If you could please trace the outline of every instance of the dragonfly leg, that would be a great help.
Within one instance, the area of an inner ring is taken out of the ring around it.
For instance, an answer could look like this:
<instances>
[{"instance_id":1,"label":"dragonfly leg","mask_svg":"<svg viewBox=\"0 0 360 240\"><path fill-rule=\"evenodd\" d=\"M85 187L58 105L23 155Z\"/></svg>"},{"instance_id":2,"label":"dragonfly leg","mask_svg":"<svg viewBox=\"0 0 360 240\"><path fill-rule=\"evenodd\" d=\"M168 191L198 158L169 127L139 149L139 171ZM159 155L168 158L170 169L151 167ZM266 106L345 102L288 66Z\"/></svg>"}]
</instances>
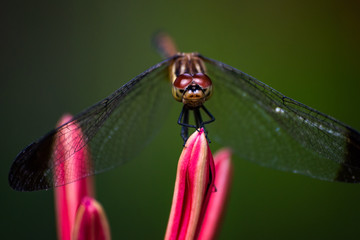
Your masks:
<instances>
[{"instance_id":1,"label":"dragonfly leg","mask_svg":"<svg viewBox=\"0 0 360 240\"><path fill-rule=\"evenodd\" d=\"M206 114L210 117L210 120L202 123L204 124L202 125L208 124L215 121L215 117L204 107L206 106L202 106L202 108Z\"/></svg>"},{"instance_id":2,"label":"dragonfly leg","mask_svg":"<svg viewBox=\"0 0 360 240\"><path fill-rule=\"evenodd\" d=\"M188 127L183 125L184 123L187 124L188 124L189 120L189 111L188 109L184 109L184 106L181 115L183 112L184 116L183 121L180 117L178 122L181 126L182 124L181 131L181 136L184 142L184 144L183 144L185 147L185 144L188 138Z\"/></svg>"},{"instance_id":3,"label":"dragonfly leg","mask_svg":"<svg viewBox=\"0 0 360 240\"><path fill-rule=\"evenodd\" d=\"M203 128L207 139L210 144L211 140L207 137L207 132L205 126L205 125L215 121L215 119L213 115L203 106L200 107L204 110L204 111L210 118L211 119L207 121L203 121L200 110L200 108L189 109L186 105L184 105L182 110L178 119L178 124L182 126L181 131L181 136L184 141L184 146L188 137L188 128L194 128L198 131L199 128ZM194 117L195 123L196 125L189 124L189 110L192 110L194 113Z\"/></svg>"},{"instance_id":4,"label":"dragonfly leg","mask_svg":"<svg viewBox=\"0 0 360 240\"><path fill-rule=\"evenodd\" d=\"M196 123L196 127L199 128L203 127L204 124L203 123L202 117L200 111L200 109L199 108L195 108L194 110L193 108L195 123Z\"/></svg>"},{"instance_id":5,"label":"dragonfly leg","mask_svg":"<svg viewBox=\"0 0 360 240\"><path fill-rule=\"evenodd\" d=\"M205 112L211 119L208 121L204 122L201 115L200 110L200 108L198 108L194 109L194 116L197 127L198 128L203 128L205 133L205 135L209 143L211 143L210 139L208 137L208 133L204 125L214 121L215 119L211 114L206 108L202 106L202 107Z\"/></svg>"},{"instance_id":6,"label":"dragonfly leg","mask_svg":"<svg viewBox=\"0 0 360 240\"><path fill-rule=\"evenodd\" d=\"M178 121L177 123L182 126L181 131L181 136L184 141L184 147L188 137L188 127L195 128L196 130L197 126L189 124L189 111L190 109L185 106L183 106L183 108L178 119Z\"/></svg>"}]
</instances>

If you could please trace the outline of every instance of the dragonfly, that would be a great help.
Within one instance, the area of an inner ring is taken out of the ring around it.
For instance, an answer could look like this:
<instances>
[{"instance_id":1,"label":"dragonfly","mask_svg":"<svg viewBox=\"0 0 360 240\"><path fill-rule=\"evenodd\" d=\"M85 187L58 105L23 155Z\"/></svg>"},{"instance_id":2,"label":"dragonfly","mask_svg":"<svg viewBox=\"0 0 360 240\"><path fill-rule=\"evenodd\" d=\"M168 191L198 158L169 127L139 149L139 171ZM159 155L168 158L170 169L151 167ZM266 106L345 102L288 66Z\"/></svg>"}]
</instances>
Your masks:
<instances>
[{"instance_id":1,"label":"dragonfly","mask_svg":"<svg viewBox=\"0 0 360 240\"><path fill-rule=\"evenodd\" d=\"M206 57L198 53L184 53L178 52L171 38L163 33L159 33L155 40L158 49L165 59L129 81L109 96L75 116L68 122L54 129L22 150L14 160L9 173L9 185L14 189L20 191L30 191L46 189L63 185L112 168L134 158L145 145L152 140L164 120L164 116L176 101L184 105L176 123L181 125L181 138L186 141L189 128L206 127L209 139L225 146L232 148L234 153L241 158L272 168L301 174L323 180L356 183L360 183L360 133L351 127L331 117L286 96L251 76L226 64ZM56 179L56 168L83 147L89 149L92 161L92 165L85 165L64 182ZM55 142L60 140L62 130L81 129L83 137L69 149L65 157L57 160Z\"/></svg>"}]
</instances>

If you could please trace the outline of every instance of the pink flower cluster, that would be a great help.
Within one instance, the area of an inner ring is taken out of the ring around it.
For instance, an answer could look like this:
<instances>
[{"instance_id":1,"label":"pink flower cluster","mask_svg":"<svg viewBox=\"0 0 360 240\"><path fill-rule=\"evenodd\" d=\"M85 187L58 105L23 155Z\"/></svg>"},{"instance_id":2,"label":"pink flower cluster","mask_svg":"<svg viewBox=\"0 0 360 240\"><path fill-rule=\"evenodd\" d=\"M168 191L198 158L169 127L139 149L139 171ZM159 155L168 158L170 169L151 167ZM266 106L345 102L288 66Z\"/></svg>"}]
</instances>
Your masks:
<instances>
[{"instance_id":1,"label":"pink flower cluster","mask_svg":"<svg viewBox=\"0 0 360 240\"><path fill-rule=\"evenodd\" d=\"M214 239L217 234L229 191L232 174L231 153L230 149L224 149L218 152L213 159L203 128L190 136L183 150L179 160L171 211L165 236L165 240L174 239ZM55 199L57 219L58 239L63 240L79 240L92 239L107 240L111 239L109 225L104 210L94 197L93 177L87 177L80 180L55 188ZM81 166L91 166L91 159L86 146L69 157L70 148L83 139L81 129L75 123L62 131L55 145L56 152L54 153L58 163L54 179L55 183L67 182L71 176L77 175L77 171L81 170ZM66 114L59 122L59 126L71 120L72 116Z\"/></svg>"}]
</instances>

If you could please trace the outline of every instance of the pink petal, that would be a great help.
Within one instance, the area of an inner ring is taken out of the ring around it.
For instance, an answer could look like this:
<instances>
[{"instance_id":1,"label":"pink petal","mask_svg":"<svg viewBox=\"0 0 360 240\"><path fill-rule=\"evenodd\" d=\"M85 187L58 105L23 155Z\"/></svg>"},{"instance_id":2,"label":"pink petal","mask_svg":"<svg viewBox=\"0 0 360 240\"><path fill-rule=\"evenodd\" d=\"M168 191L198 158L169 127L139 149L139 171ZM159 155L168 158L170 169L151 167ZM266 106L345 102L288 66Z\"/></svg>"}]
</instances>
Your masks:
<instances>
[{"instance_id":1,"label":"pink petal","mask_svg":"<svg viewBox=\"0 0 360 240\"><path fill-rule=\"evenodd\" d=\"M79 139L83 138L81 130L75 123L63 129L61 133L62 135L55 144L55 160L56 158L54 179L55 185L62 185L64 186L57 187L54 192L55 194L55 200L57 219L58 239L65 240L71 240L71 234L75 219L76 211L83 197L88 196L94 196L93 181L92 177L88 177L66 185L64 185L72 176L78 176L82 167L91 164L89 156L86 147L82 148L71 156L67 156L69 154L70 150L75 144L79 144ZM57 125L60 126L72 119L72 115L64 115ZM69 158L65 161L63 160L66 156Z\"/></svg>"},{"instance_id":2,"label":"pink petal","mask_svg":"<svg viewBox=\"0 0 360 240\"><path fill-rule=\"evenodd\" d=\"M216 238L222 218L226 204L227 199L230 191L232 176L233 169L231 161L231 149L222 149L216 153L214 158L216 175L215 183L216 191L211 194L209 202L199 236L199 239L212 239Z\"/></svg>"},{"instance_id":3,"label":"pink petal","mask_svg":"<svg viewBox=\"0 0 360 240\"><path fill-rule=\"evenodd\" d=\"M73 232L73 240L110 240L110 230L108 222L104 211L100 204L94 199L89 197L85 197L81 203L78 209L77 213L74 227Z\"/></svg>"}]
</instances>

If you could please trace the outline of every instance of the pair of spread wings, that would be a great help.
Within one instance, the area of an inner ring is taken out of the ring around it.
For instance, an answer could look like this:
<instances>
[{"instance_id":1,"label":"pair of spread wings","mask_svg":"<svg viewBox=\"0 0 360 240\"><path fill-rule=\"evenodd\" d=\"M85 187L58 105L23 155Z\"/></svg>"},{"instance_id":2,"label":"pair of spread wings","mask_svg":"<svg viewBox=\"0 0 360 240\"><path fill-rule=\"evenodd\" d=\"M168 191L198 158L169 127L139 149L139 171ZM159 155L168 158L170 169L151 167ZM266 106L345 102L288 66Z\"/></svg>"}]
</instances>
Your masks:
<instances>
[{"instance_id":1,"label":"pair of spread wings","mask_svg":"<svg viewBox=\"0 0 360 240\"><path fill-rule=\"evenodd\" d=\"M252 77L228 65L199 55L204 60L207 70L207 75L212 79L214 92L212 98L205 104L207 108L216 118L215 122L207 125L210 139L230 148L240 157L273 168L302 174L328 181L360 182L360 133L335 119L291 99ZM55 129L23 150L14 161L9 174L9 185L16 190L23 191L41 190L63 185L117 166L133 158L145 144L151 140L164 120L164 115L174 102L169 81L169 67L175 55L150 68L127 83L108 97L82 112L65 124ZM63 154L57 154L59 143L68 141L66 133L82 130L82 133ZM92 161L79 166L72 157L85 147L90 154ZM58 177L59 166L64 166L64 162L72 174L65 179ZM73 171L75 167L80 168Z\"/></svg>"}]
</instances>

